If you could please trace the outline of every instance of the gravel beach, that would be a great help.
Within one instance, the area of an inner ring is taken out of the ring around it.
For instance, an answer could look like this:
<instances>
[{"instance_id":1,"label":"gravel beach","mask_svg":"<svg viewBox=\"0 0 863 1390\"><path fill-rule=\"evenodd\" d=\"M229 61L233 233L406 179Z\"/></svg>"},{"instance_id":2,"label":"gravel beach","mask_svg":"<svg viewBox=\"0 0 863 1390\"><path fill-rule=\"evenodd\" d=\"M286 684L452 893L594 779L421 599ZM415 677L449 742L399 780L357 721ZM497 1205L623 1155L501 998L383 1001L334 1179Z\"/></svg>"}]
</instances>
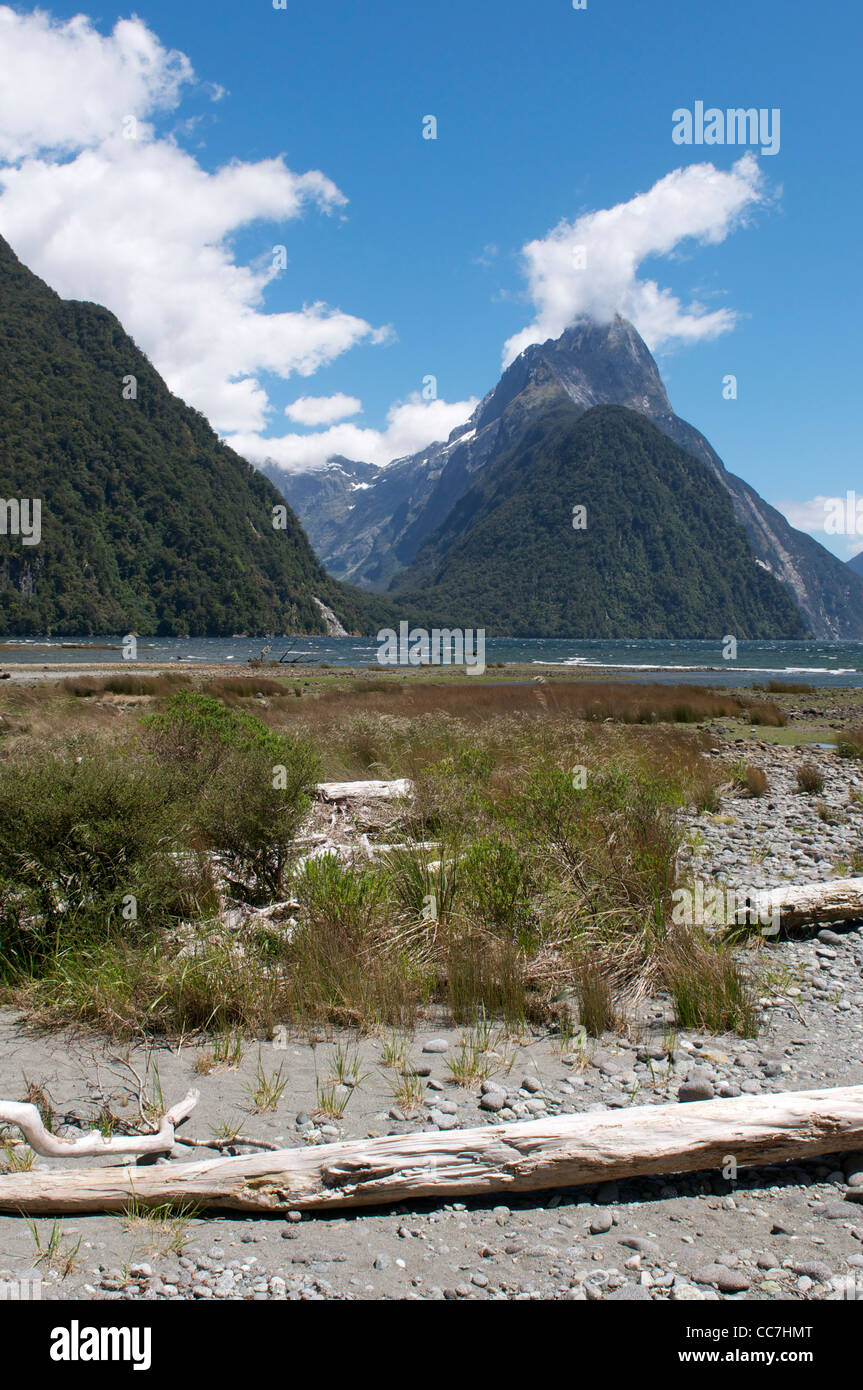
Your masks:
<instances>
[{"instance_id":1,"label":"gravel beach","mask_svg":"<svg viewBox=\"0 0 863 1390\"><path fill-rule=\"evenodd\" d=\"M863 1292L863 1160L861 1153L738 1171L736 1179L715 1172L636 1180L504 1199L473 1200L288 1219L188 1213L177 1222L90 1214L61 1219L58 1257L40 1260L34 1229L45 1251L54 1222L0 1216L0 1280L42 1279L42 1297L69 1299L297 1299L843 1300ZM21 1099L31 1082L48 1093L58 1132L76 1133L104 1108L135 1118L131 1072L157 1074L167 1105L197 1085L202 1099L181 1135L207 1140L221 1123L277 1146L321 1144L337 1139L653 1104L863 1084L863 932L858 925L774 940L757 938L743 956L759 980L763 1024L758 1039L677 1032L667 1000L646 1002L622 1033L584 1042L531 1032L515 1037L496 1029L488 1043L488 1078L468 1088L455 1083L449 1066L459 1055L464 1034L431 1017L392 1066L391 1039L333 1033L248 1039L229 1065L215 1063L198 1039L169 1048L122 1047L78 1033L42 1033L24 1026L10 1009L0 1011L0 1094ZM747 741L746 760L765 769L769 790L759 798L729 789L717 812L688 815L683 870L709 880L761 888L842 876L858 851L863 804L848 797L863 788L857 765L823 748L800 749ZM260 1071L286 1083L274 1111L256 1114L252 1093ZM405 1111L396 1100L400 1068L415 1072L422 1081L423 1102ZM796 768L804 758L821 768L825 786L817 797L796 791ZM210 1151L176 1144L174 1159L206 1157ZM737 748L717 741L712 755L731 761Z\"/></svg>"}]
</instances>

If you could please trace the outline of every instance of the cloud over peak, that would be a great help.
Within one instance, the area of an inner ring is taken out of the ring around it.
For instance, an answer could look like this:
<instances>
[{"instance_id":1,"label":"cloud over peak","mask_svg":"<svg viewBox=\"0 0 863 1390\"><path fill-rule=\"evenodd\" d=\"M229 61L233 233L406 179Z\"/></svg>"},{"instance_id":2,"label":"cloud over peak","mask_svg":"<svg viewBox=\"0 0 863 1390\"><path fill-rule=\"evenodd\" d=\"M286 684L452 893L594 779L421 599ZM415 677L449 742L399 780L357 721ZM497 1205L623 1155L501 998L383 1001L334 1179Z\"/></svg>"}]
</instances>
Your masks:
<instances>
[{"instance_id":1,"label":"cloud over peak","mask_svg":"<svg viewBox=\"0 0 863 1390\"><path fill-rule=\"evenodd\" d=\"M671 340L693 342L729 331L737 317L728 308L707 312L698 304L683 305L670 290L661 288L654 279L639 279L639 267L649 257L669 257L686 240L715 244L723 241L764 197L762 176L755 157L747 152L727 173L706 162L674 171L658 181L651 189L611 208L586 213L571 222L563 221L544 237L528 242L521 251L529 292L536 311L534 321L504 344L504 367L510 364L528 345L557 337L582 316L606 323L618 313L632 321L652 350Z\"/></svg>"}]
</instances>

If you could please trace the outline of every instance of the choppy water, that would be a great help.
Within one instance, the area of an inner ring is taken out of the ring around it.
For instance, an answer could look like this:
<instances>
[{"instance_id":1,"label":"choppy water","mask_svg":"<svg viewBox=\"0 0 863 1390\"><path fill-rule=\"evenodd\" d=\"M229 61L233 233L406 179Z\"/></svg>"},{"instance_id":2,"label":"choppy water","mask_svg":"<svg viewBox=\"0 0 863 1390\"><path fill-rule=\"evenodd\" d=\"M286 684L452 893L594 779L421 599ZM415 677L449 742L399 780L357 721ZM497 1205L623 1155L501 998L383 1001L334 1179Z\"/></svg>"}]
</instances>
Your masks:
<instances>
[{"instance_id":1,"label":"choppy water","mask_svg":"<svg viewBox=\"0 0 863 1390\"><path fill-rule=\"evenodd\" d=\"M634 680L736 685L760 683L773 679L805 683L820 687L863 686L863 642L769 641L739 642L736 660L723 660L721 642L500 638L486 641L485 663L512 662L570 665L574 668L602 668ZM285 658L286 670L290 663L362 666L378 664L378 644L371 638L295 637L291 638L138 639L138 658L142 661L197 663L228 662L241 666L260 654L266 642L272 643L266 660ZM49 641L37 639L0 643L0 663L25 663L46 667L59 662L118 662L123 656L120 636Z\"/></svg>"}]
</instances>

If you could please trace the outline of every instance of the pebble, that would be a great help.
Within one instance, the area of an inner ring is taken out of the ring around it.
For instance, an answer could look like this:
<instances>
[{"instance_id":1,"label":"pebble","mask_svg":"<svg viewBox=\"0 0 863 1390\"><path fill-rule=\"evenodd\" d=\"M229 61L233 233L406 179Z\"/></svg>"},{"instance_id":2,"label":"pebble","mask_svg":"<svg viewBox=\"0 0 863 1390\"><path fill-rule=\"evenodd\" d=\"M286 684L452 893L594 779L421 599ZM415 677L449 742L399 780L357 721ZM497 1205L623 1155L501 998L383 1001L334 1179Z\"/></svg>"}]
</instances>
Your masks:
<instances>
[{"instance_id":1,"label":"pebble","mask_svg":"<svg viewBox=\"0 0 863 1390\"><path fill-rule=\"evenodd\" d=\"M831 1282L832 1271L826 1263L815 1261L803 1261L793 1264L792 1269L798 1275L825 1283Z\"/></svg>"},{"instance_id":2,"label":"pebble","mask_svg":"<svg viewBox=\"0 0 863 1390\"><path fill-rule=\"evenodd\" d=\"M750 1288L750 1280L742 1273L718 1262L698 1269L692 1275L693 1280L699 1284L713 1285L722 1292L729 1293L743 1292Z\"/></svg>"},{"instance_id":3,"label":"pebble","mask_svg":"<svg viewBox=\"0 0 863 1390\"><path fill-rule=\"evenodd\" d=\"M695 1080L688 1080L682 1084L678 1090L678 1100L684 1103L710 1100L714 1098L715 1092L713 1084L709 1080L697 1079Z\"/></svg>"},{"instance_id":4,"label":"pebble","mask_svg":"<svg viewBox=\"0 0 863 1390\"><path fill-rule=\"evenodd\" d=\"M432 1109L430 1113L430 1118L440 1131L447 1131L457 1128L459 1123L457 1115L444 1113L439 1109Z\"/></svg>"},{"instance_id":5,"label":"pebble","mask_svg":"<svg viewBox=\"0 0 863 1390\"><path fill-rule=\"evenodd\" d=\"M481 1109L491 1112L498 1112L504 1109L506 1105L506 1097L504 1093L500 1091L487 1091L481 1098L479 1104Z\"/></svg>"}]
</instances>

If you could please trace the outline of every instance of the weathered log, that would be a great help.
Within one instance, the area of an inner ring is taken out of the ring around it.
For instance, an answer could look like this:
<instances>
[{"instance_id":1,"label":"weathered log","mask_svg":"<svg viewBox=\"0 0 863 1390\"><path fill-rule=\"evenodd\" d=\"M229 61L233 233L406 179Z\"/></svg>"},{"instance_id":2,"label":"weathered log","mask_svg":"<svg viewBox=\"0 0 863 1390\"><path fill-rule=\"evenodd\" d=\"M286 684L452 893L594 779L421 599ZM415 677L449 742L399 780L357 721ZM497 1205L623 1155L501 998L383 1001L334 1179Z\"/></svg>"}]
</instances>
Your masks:
<instances>
[{"instance_id":1,"label":"weathered log","mask_svg":"<svg viewBox=\"0 0 863 1390\"><path fill-rule=\"evenodd\" d=\"M732 1159L739 1167L863 1148L863 1085L847 1088L641 1107L444 1132L426 1132L140 1169L126 1167L18 1173L0 1177L0 1211L38 1213L122 1210L129 1203L184 1205L278 1214L293 1210L335 1208L569 1186L643 1175L724 1168Z\"/></svg>"},{"instance_id":2,"label":"weathered log","mask_svg":"<svg viewBox=\"0 0 863 1390\"><path fill-rule=\"evenodd\" d=\"M413 784L410 779L402 778L391 781L380 780L321 783L317 784L316 791L318 798L326 802L341 802L352 800L392 799L412 796Z\"/></svg>"},{"instance_id":3,"label":"weathered log","mask_svg":"<svg viewBox=\"0 0 863 1390\"><path fill-rule=\"evenodd\" d=\"M758 906L767 909L762 914L762 920L766 920L778 909L780 926L784 929L835 922L863 920L863 877L830 880L818 883L788 884L772 890L765 890L757 895Z\"/></svg>"},{"instance_id":4,"label":"weathered log","mask_svg":"<svg viewBox=\"0 0 863 1390\"><path fill-rule=\"evenodd\" d=\"M190 1115L199 1098L199 1091L191 1089L183 1100L170 1109L161 1119L158 1130L149 1134L107 1137L98 1130L91 1131L73 1139L57 1138L45 1126L36 1105L26 1103L0 1101L0 1124L14 1126L20 1129L31 1148L39 1156L57 1158L99 1157L107 1155L137 1155L169 1153L173 1147L176 1127Z\"/></svg>"}]
</instances>

